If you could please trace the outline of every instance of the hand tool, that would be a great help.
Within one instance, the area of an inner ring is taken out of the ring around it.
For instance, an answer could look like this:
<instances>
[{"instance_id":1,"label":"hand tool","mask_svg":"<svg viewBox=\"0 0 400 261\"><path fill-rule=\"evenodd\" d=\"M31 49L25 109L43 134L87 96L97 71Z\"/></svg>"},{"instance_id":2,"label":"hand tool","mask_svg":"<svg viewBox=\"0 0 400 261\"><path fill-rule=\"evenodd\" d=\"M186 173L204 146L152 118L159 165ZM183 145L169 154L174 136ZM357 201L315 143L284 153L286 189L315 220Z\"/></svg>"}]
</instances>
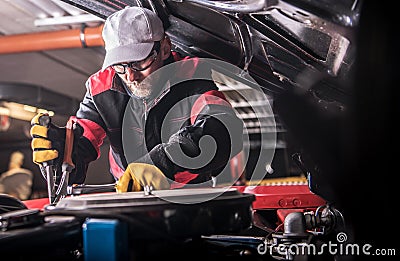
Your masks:
<instances>
[{"instance_id":1,"label":"hand tool","mask_svg":"<svg viewBox=\"0 0 400 261\"><path fill-rule=\"evenodd\" d=\"M115 192L115 187L117 183L115 181L114 183L106 184L94 184L96 185L88 184L74 184L73 186L69 187L68 194L74 196L78 195L96 193Z\"/></svg>"},{"instance_id":2,"label":"hand tool","mask_svg":"<svg viewBox=\"0 0 400 261\"><path fill-rule=\"evenodd\" d=\"M66 127L66 133L64 149L64 153L62 167L62 174L61 179L56 192L55 202L53 203L56 203L62 198L72 193L70 188L68 190L69 176L70 174L75 167L74 162L73 164L72 156L74 141L74 134L73 130L75 122L72 118L67 122Z\"/></svg>"}]
</instances>

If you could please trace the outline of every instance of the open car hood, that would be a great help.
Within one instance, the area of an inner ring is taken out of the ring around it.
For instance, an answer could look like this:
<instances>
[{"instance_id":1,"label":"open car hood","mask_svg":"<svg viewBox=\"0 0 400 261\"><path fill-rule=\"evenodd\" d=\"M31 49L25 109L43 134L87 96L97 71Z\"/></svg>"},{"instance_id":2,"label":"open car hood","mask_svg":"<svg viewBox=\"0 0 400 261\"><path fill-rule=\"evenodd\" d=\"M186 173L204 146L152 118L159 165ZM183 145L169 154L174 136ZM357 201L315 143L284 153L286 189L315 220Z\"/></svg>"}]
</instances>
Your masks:
<instances>
[{"instance_id":1,"label":"open car hood","mask_svg":"<svg viewBox=\"0 0 400 261\"><path fill-rule=\"evenodd\" d=\"M305 0L269 1L264 0L228 1L195 0L175 1L148 0L132 1L127 0L109 1L64 0L67 2L103 18L128 5L141 5L157 12L162 19L175 49L186 54L223 60L248 71L261 87L271 95L298 88L311 93L320 101L337 102L336 107L345 104L351 92L344 81L348 78L354 59L354 31L358 24L360 1L309 1Z\"/></svg>"}]
</instances>

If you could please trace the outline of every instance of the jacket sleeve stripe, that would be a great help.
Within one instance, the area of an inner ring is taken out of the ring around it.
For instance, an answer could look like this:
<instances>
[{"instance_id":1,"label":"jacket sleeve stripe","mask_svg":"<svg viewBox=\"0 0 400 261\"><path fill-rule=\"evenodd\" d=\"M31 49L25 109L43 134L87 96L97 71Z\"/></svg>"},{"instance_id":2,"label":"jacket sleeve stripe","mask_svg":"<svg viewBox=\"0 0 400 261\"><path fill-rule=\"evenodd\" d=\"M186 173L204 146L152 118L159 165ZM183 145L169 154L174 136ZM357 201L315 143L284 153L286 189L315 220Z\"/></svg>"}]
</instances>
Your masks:
<instances>
[{"instance_id":1,"label":"jacket sleeve stripe","mask_svg":"<svg viewBox=\"0 0 400 261\"><path fill-rule=\"evenodd\" d=\"M191 124L195 124L194 123L198 115L200 114L204 107L211 104L227 106L227 107L231 107L230 103L227 101L223 93L219 91L214 90L203 93L197 100L196 100L192 108L191 113Z\"/></svg>"},{"instance_id":2,"label":"jacket sleeve stripe","mask_svg":"<svg viewBox=\"0 0 400 261\"><path fill-rule=\"evenodd\" d=\"M112 82L113 82L113 78L115 74L114 70L111 68L107 68L107 69L103 71L99 71L91 76L88 80L90 85L90 91L92 96L95 96L105 91L109 90Z\"/></svg>"},{"instance_id":3,"label":"jacket sleeve stripe","mask_svg":"<svg viewBox=\"0 0 400 261\"><path fill-rule=\"evenodd\" d=\"M79 119L75 117L74 117L76 122L81 126L84 130L83 136L88 139L96 150L98 156L96 157L99 158L100 156L100 146L102 145L103 141L106 136L106 133L102 127L96 123L92 121L85 119Z\"/></svg>"},{"instance_id":4,"label":"jacket sleeve stripe","mask_svg":"<svg viewBox=\"0 0 400 261\"><path fill-rule=\"evenodd\" d=\"M174 182L172 182L171 187L171 189L174 189L181 188L187 184L192 180L198 177L200 175L198 174L191 173L188 171L182 171L184 172L179 172L174 175Z\"/></svg>"}]
</instances>

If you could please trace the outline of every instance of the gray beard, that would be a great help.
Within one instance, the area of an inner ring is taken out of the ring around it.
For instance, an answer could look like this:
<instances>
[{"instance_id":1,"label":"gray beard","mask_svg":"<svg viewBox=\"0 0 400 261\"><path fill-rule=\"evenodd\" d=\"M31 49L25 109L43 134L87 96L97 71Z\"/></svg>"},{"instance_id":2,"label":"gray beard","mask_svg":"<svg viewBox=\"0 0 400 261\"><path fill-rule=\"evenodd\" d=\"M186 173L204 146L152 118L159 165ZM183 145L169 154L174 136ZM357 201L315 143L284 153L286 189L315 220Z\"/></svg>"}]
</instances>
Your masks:
<instances>
[{"instance_id":1,"label":"gray beard","mask_svg":"<svg viewBox=\"0 0 400 261\"><path fill-rule=\"evenodd\" d=\"M126 84L129 89L133 95L139 98L145 98L149 97L152 93L152 87L150 86L145 86L145 84L138 83L134 82L135 83Z\"/></svg>"}]
</instances>

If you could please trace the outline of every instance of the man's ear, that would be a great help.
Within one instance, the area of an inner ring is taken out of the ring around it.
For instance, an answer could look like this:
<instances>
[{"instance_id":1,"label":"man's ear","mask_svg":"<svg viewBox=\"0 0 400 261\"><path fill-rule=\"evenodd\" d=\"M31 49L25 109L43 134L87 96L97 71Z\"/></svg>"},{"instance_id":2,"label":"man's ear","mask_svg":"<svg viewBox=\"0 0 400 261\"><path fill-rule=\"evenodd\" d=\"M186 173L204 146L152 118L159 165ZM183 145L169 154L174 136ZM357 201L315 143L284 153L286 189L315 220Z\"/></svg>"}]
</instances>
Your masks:
<instances>
[{"instance_id":1,"label":"man's ear","mask_svg":"<svg viewBox=\"0 0 400 261\"><path fill-rule=\"evenodd\" d=\"M169 37L167 36L165 36L163 40L161 42L161 48L160 48L162 60L166 60L170 56L171 50L172 45Z\"/></svg>"}]
</instances>

